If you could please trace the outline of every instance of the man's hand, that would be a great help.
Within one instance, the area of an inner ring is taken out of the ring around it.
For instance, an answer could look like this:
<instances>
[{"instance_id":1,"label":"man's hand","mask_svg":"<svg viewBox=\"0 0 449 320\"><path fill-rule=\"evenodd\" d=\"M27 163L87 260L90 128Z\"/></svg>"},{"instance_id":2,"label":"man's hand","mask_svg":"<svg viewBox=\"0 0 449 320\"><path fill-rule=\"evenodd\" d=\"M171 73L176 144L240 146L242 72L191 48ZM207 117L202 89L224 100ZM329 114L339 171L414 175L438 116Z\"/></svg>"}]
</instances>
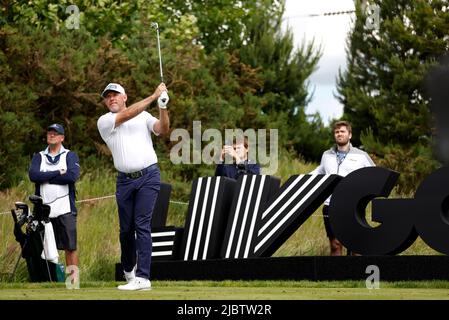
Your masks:
<instances>
[{"instance_id":1,"label":"man's hand","mask_svg":"<svg viewBox=\"0 0 449 320\"><path fill-rule=\"evenodd\" d=\"M169 95L168 97L167 91L163 91L161 95L159 97L157 101L158 103L159 108L164 109L168 108L167 107L167 104L169 100Z\"/></svg>"},{"instance_id":2,"label":"man's hand","mask_svg":"<svg viewBox=\"0 0 449 320\"><path fill-rule=\"evenodd\" d=\"M227 145L225 145L222 151L222 159L227 154L231 156L232 156L233 160L234 158L236 163L240 163L241 161L240 157L238 155L233 146Z\"/></svg>"},{"instance_id":3,"label":"man's hand","mask_svg":"<svg viewBox=\"0 0 449 320\"><path fill-rule=\"evenodd\" d=\"M155 90L153 94L154 99L160 98L158 97L163 93L161 92L167 91L167 89L165 83L161 82Z\"/></svg>"}]
</instances>

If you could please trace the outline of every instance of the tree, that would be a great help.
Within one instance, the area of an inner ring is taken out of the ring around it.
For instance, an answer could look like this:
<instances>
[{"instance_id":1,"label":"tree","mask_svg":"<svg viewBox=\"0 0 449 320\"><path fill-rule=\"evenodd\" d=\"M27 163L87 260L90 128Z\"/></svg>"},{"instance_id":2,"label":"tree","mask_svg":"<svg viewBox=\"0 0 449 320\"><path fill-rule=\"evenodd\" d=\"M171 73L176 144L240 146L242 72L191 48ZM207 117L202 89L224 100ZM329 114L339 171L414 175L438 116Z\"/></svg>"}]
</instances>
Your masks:
<instances>
[{"instance_id":1,"label":"tree","mask_svg":"<svg viewBox=\"0 0 449 320\"><path fill-rule=\"evenodd\" d=\"M321 56L321 49L315 47L313 42L307 44L303 43L298 49L294 49L293 35L290 29L282 33L281 25L284 6L277 13L261 11L254 15L247 27L248 32L245 44L239 51L241 61L255 68L260 68L263 84L256 94L263 99L262 113L268 116L280 130L280 135L283 140L283 144L288 148L293 148L307 160L318 161L322 152L329 144L329 132L324 126L318 114L308 116L305 111L311 97L307 79L316 70L318 62Z\"/></svg>"},{"instance_id":2,"label":"tree","mask_svg":"<svg viewBox=\"0 0 449 320\"><path fill-rule=\"evenodd\" d=\"M344 106L344 118L352 122L355 142L362 142L367 150L375 153L380 164L388 163L391 168L403 171L401 161L405 161L417 170L409 170L410 174L416 176L412 180L417 176L423 177L437 165L432 154L432 134L431 115L429 111L429 100L425 90L424 80L429 70L440 56L448 49L447 33L449 26L449 14L447 10L447 1L429 1L423 0L411 1L375 0L368 3L379 9L372 13L363 11L359 1L356 6L356 19L354 28L349 38L347 51L348 67L344 73L340 72L338 80L338 98ZM380 13L378 26L372 24L373 14ZM414 186L401 184L405 192L412 190ZM399 159L398 155L407 156L407 159ZM394 157L398 162L392 161Z\"/></svg>"},{"instance_id":3,"label":"tree","mask_svg":"<svg viewBox=\"0 0 449 320\"><path fill-rule=\"evenodd\" d=\"M294 52L291 33L282 34L278 31L283 10L283 1L265 0L247 2L228 1L229 8L217 0L213 8L204 8L195 3L192 11L187 3L175 2L169 5L161 0L152 1L150 6L147 1L79 1L80 20L79 29L69 28L66 24L68 16L65 11L70 1L60 1L57 5L46 0L2 2L0 25L0 92L4 96L0 103L1 146L0 173L0 189L14 184L26 170L31 154L40 150L45 142L43 129L51 122L62 122L66 128L67 136L66 143L79 154L84 169L86 162L98 166L97 162L111 156L96 129L96 119L105 112L99 94L108 82L120 82L125 85L130 104L150 94L159 82L159 64L155 31L150 22L158 21L161 29L161 47L164 65L164 79L171 93L170 112L174 115L171 122L172 128L192 129L193 121L201 120L203 130L210 128L280 128L281 146L294 147L310 155L319 143L309 144L318 141L323 128L320 118L314 117L310 125L304 109L309 98L306 79L314 69L318 58L311 45ZM167 166L171 174L179 174L188 179L198 176L204 168L199 166L172 166L167 158L172 144L168 139L159 139L156 146L159 150L161 165ZM214 34L211 30L224 21L227 31ZM16 163L14 175L8 168L9 163ZM155 104L148 109L157 114L157 108ZM263 32L257 31L258 25L263 22ZM241 5L244 11L231 9ZM217 12L223 13L223 18L215 17ZM11 141L15 147L8 147Z\"/></svg>"},{"instance_id":4,"label":"tree","mask_svg":"<svg viewBox=\"0 0 449 320\"><path fill-rule=\"evenodd\" d=\"M83 30L73 33L69 31L45 31L23 26L20 31L16 28L4 27L0 30L0 91L2 95L0 102L1 147L0 172L7 174L0 176L0 189L12 185L25 174L31 154L42 149L45 144L45 128L51 123L58 122L64 124L66 131L66 143L80 154L83 160L96 153L102 154L102 149L98 143L99 137L96 127L97 115L104 111L104 107L100 104L99 92L112 73L119 79L129 82L129 71L133 64L119 51L112 49L111 43L104 39L97 42L90 34Z\"/></svg>"},{"instance_id":5,"label":"tree","mask_svg":"<svg viewBox=\"0 0 449 320\"><path fill-rule=\"evenodd\" d=\"M252 0L248 1L232 0L172 0L169 6L162 6L161 10L163 11L166 17L170 17L171 23L177 24L183 15L194 15L199 31L197 42L203 46L207 53L217 50L231 51L239 48L249 41L249 32L248 27L254 17L263 12L265 16L270 18L278 15L284 11L285 0Z\"/></svg>"}]
</instances>

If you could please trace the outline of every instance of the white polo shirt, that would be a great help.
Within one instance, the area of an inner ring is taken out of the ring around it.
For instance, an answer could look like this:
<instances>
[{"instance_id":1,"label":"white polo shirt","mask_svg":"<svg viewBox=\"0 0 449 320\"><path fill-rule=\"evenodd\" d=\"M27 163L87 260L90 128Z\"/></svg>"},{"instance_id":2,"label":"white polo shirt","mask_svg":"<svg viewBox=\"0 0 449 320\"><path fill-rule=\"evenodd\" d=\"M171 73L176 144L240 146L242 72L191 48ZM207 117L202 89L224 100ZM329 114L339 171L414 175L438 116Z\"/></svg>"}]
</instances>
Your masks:
<instances>
[{"instance_id":1,"label":"white polo shirt","mask_svg":"<svg viewBox=\"0 0 449 320\"><path fill-rule=\"evenodd\" d=\"M151 132L157 135L152 129L157 119L147 112L143 110L140 114L116 127L115 126L116 113L110 112L101 116L96 123L101 136L111 151L113 158L115 168L119 171L127 173L138 171L143 169L157 162L157 156L153 147L151 136Z\"/></svg>"}]
</instances>

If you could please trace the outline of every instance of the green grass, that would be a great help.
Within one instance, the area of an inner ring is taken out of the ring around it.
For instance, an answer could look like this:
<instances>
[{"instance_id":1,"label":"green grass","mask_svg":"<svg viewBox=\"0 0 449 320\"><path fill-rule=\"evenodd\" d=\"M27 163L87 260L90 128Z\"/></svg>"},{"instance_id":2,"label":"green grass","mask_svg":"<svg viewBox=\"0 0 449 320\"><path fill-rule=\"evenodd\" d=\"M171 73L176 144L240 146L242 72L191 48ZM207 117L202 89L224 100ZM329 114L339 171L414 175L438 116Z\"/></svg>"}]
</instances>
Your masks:
<instances>
[{"instance_id":1,"label":"green grass","mask_svg":"<svg viewBox=\"0 0 449 320\"><path fill-rule=\"evenodd\" d=\"M367 289L364 282L358 281L333 282L287 281L223 281L219 282L205 281L153 281L153 290L149 291L129 292L123 292L116 289L117 282L83 282L79 290L67 290L64 284L44 283L38 284L20 283L0 284L0 300L14 300L18 299L37 300L64 300L68 299L83 300L149 299L166 300L303 300L328 299L332 300L351 299L366 299L370 300L385 299L401 300L406 299L430 299L434 300L449 299L449 281L397 282L398 283L381 282L380 289Z\"/></svg>"}]
</instances>

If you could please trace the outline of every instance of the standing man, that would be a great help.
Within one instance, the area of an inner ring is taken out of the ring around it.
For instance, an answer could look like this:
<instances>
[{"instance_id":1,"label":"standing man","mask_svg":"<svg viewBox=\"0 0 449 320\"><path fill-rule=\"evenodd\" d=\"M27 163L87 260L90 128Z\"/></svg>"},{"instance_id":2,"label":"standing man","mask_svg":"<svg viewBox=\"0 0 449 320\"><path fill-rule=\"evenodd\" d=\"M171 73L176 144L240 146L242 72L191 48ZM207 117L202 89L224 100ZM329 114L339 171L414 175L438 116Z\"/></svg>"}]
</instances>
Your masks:
<instances>
[{"instance_id":1,"label":"standing man","mask_svg":"<svg viewBox=\"0 0 449 320\"><path fill-rule=\"evenodd\" d=\"M351 145L350 140L352 137L352 129L350 124L346 121L337 121L333 127L334 137L336 145L323 153L320 165L310 173L313 174L336 174L344 177L353 171L365 167L375 166L375 164L367 153ZM326 233L330 243L330 252L331 256L338 256L342 255L343 246L335 237L333 232L330 226L328 212L331 196L329 198L325 200L323 208L323 216Z\"/></svg>"},{"instance_id":2,"label":"standing man","mask_svg":"<svg viewBox=\"0 0 449 320\"><path fill-rule=\"evenodd\" d=\"M76 287L79 283L76 220L77 210L75 206L75 183L79 177L80 173L79 159L77 154L65 148L62 144L64 140L65 134L63 126L59 124L52 124L47 129L47 140L48 146L44 151L34 154L29 171L30 180L35 183L35 194L41 196L44 204L48 204L51 208L49 217L54 230L56 245L59 250L65 250L66 264L68 270L72 269L72 274L71 278Z\"/></svg>"},{"instance_id":3,"label":"standing man","mask_svg":"<svg viewBox=\"0 0 449 320\"><path fill-rule=\"evenodd\" d=\"M166 106L168 99L167 95L164 103L160 95L167 91L165 84L161 83L156 89L153 94L129 107L126 106L127 96L123 87L116 83L111 83L106 86L101 95L110 112L101 116L98 120L97 125L101 136L111 151L113 157L114 165L118 172L116 186L116 199L118 208L120 228L121 260L127 284L118 286L119 290L151 290L150 270L152 250L151 223L153 210L160 188L160 172L157 162L157 158L150 134L161 135L167 134L169 130L169 118ZM158 100L159 110L159 120L144 110L155 100Z\"/></svg>"}]
</instances>

